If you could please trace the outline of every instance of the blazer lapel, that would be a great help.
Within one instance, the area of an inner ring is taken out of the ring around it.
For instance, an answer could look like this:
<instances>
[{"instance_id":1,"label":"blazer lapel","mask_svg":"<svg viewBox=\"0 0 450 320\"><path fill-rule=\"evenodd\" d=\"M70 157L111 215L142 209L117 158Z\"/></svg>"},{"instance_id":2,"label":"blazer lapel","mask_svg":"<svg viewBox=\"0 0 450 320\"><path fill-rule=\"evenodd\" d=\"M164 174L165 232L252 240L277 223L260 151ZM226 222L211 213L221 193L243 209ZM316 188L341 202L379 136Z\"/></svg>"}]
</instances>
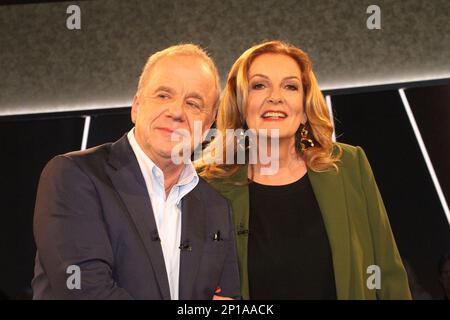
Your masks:
<instances>
[{"instance_id":1,"label":"blazer lapel","mask_svg":"<svg viewBox=\"0 0 450 320\"><path fill-rule=\"evenodd\" d=\"M338 299L349 299L350 295L351 269L350 238L349 223L343 182L341 176L330 172L316 173L318 172L308 171L308 175L321 211L331 248L333 257L333 263L337 293ZM248 239L247 235L249 227L249 195L248 186L238 187L232 184L221 182L219 186L216 186L225 197L232 201L234 211L233 212L237 236L238 253L240 262L241 282L241 290L245 300L249 298L248 285L247 255L248 250ZM243 165L230 182L243 182L247 181L247 166ZM214 182L210 183L214 186Z\"/></svg>"},{"instance_id":2,"label":"blazer lapel","mask_svg":"<svg viewBox=\"0 0 450 320\"><path fill-rule=\"evenodd\" d=\"M349 299L350 295L351 270L350 239L349 223L344 188L344 184L340 175L332 172L325 172L319 173L308 170L308 175L320 208L329 239L332 252L336 286L338 299Z\"/></svg>"},{"instance_id":3,"label":"blazer lapel","mask_svg":"<svg viewBox=\"0 0 450 320\"><path fill-rule=\"evenodd\" d=\"M196 279L200 261L201 260L205 238L205 215L203 203L200 199L199 190L199 186L197 186L182 199L182 222L181 241L185 248L180 253L180 267L179 290L179 299L184 300L193 299L192 293Z\"/></svg>"},{"instance_id":4,"label":"blazer lapel","mask_svg":"<svg viewBox=\"0 0 450 320\"><path fill-rule=\"evenodd\" d=\"M235 231L241 283L241 294L245 300L250 299L249 294L248 265L248 247L249 225L249 189L247 184L247 174L248 166L243 164L236 174L225 181L220 181L218 184L212 180L211 185L221 192L221 194L230 201L232 207L233 219Z\"/></svg>"},{"instance_id":5,"label":"blazer lapel","mask_svg":"<svg viewBox=\"0 0 450 320\"><path fill-rule=\"evenodd\" d=\"M157 228L151 204L145 182L140 169L139 165L131 147L129 143L126 135L112 145L109 161L110 166L107 172L115 188L126 207L129 214L143 243L154 271L163 300L164 299L171 300L169 284L161 245L156 239Z\"/></svg>"}]
</instances>

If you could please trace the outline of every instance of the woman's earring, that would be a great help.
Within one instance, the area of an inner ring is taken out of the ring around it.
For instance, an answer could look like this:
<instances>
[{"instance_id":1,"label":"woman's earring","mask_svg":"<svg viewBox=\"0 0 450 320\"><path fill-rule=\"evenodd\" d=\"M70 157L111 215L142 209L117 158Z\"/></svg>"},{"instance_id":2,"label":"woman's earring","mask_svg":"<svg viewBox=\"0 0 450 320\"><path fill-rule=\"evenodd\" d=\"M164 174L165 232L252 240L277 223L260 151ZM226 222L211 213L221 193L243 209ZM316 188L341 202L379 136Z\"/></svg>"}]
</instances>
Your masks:
<instances>
[{"instance_id":1,"label":"woman's earring","mask_svg":"<svg viewBox=\"0 0 450 320\"><path fill-rule=\"evenodd\" d=\"M301 151L302 153L307 149L313 147L315 145L312 139L308 137L308 131L305 124L301 124L296 134L296 145L297 149Z\"/></svg>"}]
</instances>

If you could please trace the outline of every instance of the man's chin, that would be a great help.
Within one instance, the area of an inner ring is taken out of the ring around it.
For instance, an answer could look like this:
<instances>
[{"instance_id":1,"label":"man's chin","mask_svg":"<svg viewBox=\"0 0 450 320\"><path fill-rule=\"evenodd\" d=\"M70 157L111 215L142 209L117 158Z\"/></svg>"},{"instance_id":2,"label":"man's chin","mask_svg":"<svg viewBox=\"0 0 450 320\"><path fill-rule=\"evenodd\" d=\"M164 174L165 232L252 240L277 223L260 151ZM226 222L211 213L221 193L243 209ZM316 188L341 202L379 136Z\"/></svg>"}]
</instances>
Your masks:
<instances>
[{"instance_id":1,"label":"man's chin","mask_svg":"<svg viewBox=\"0 0 450 320\"><path fill-rule=\"evenodd\" d=\"M174 161L174 157L178 157L177 158L181 156L179 152L178 153L178 154L173 154L173 152L177 153L174 150L174 148L163 148L165 149L160 149L158 152L159 157L165 161L171 161L174 163L176 163L176 161Z\"/></svg>"},{"instance_id":2,"label":"man's chin","mask_svg":"<svg viewBox=\"0 0 450 320\"><path fill-rule=\"evenodd\" d=\"M170 160L172 157L171 149L162 149L164 150L160 150L159 149L158 154L161 159L167 160Z\"/></svg>"}]
</instances>

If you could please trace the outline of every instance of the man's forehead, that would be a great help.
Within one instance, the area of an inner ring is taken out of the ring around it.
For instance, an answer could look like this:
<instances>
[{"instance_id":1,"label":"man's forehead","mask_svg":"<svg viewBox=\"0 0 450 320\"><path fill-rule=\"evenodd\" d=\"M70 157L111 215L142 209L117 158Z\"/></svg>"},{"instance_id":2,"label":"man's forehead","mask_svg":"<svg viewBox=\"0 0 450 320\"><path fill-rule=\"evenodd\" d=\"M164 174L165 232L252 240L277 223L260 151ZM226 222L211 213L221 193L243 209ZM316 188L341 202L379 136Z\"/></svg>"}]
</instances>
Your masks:
<instances>
[{"instance_id":1,"label":"man's forehead","mask_svg":"<svg viewBox=\"0 0 450 320\"><path fill-rule=\"evenodd\" d=\"M156 61L153 67L153 71L157 70L157 72L164 73L169 73L171 74L183 71L183 72L190 71L194 73L202 74L206 76L210 76L214 77L213 73L206 61L205 61L199 57L192 55L186 55L178 54L176 55L163 57Z\"/></svg>"},{"instance_id":2,"label":"man's forehead","mask_svg":"<svg viewBox=\"0 0 450 320\"><path fill-rule=\"evenodd\" d=\"M168 60L175 57L165 57L161 59L168 59L165 61L158 61L149 75L148 83L153 90L158 87L168 87L174 90L181 86L186 90L205 91L205 94L209 93L211 89L214 90L215 86L215 79L213 75L206 64L198 58L199 63L197 63L185 60L184 61Z\"/></svg>"},{"instance_id":3,"label":"man's forehead","mask_svg":"<svg viewBox=\"0 0 450 320\"><path fill-rule=\"evenodd\" d=\"M175 86L161 84L161 85L158 86L153 88L155 93L156 92L166 92L171 94L175 94L179 93L177 89L180 89ZM188 87L188 90L185 90L184 94L192 98L195 98L203 100L206 98L202 92L194 90L196 89L194 88L193 87L190 91Z\"/></svg>"},{"instance_id":4,"label":"man's forehead","mask_svg":"<svg viewBox=\"0 0 450 320\"><path fill-rule=\"evenodd\" d=\"M187 78L177 77L176 73L164 72L163 72L152 75L145 89L153 92L160 91L165 91L173 93L194 93L206 96L210 94L210 92L214 91L214 84L205 78L197 78L193 77Z\"/></svg>"}]
</instances>

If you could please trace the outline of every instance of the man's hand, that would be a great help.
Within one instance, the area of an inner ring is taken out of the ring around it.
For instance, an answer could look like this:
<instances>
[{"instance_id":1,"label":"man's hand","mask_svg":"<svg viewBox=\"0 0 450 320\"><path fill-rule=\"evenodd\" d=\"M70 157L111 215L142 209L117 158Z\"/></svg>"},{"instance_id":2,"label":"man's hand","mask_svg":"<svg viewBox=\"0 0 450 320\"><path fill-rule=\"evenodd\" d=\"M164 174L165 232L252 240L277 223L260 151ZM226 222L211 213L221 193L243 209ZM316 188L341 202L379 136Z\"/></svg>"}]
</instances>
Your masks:
<instances>
[{"instance_id":1,"label":"man's hand","mask_svg":"<svg viewBox=\"0 0 450 320\"><path fill-rule=\"evenodd\" d=\"M221 288L219 287L217 287L215 291L215 295L214 295L212 300L234 300L233 298L217 295L218 294L221 292Z\"/></svg>"}]
</instances>

